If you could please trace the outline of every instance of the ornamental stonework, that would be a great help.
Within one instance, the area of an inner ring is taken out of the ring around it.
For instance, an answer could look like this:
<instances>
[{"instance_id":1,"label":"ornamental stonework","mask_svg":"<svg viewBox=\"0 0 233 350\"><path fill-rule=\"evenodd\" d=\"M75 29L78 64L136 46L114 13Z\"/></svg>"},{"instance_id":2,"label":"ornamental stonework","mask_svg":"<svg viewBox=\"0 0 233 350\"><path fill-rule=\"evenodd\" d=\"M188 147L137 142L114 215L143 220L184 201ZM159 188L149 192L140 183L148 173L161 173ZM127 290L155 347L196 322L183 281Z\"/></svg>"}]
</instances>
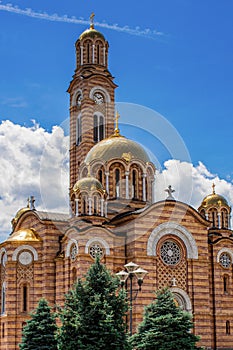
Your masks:
<instances>
[{"instance_id":1,"label":"ornamental stonework","mask_svg":"<svg viewBox=\"0 0 233 350\"><path fill-rule=\"evenodd\" d=\"M25 266L24 266L19 263L18 262L17 269L17 281L18 283L22 281L27 281L29 282L33 280L34 276L33 269L33 265Z\"/></svg>"}]
</instances>

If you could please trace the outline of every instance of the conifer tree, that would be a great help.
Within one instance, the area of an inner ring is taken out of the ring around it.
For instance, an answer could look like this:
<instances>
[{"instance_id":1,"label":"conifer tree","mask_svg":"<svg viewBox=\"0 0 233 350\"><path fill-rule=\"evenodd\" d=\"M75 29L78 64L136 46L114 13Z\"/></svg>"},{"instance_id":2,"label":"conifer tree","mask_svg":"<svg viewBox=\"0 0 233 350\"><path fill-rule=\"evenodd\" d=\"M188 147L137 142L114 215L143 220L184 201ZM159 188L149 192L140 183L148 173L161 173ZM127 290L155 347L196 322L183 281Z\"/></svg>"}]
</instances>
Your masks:
<instances>
[{"instance_id":1,"label":"conifer tree","mask_svg":"<svg viewBox=\"0 0 233 350\"><path fill-rule=\"evenodd\" d=\"M188 350L201 349L194 344L200 339L189 331L193 326L191 319L191 315L183 310L175 304L173 293L168 289L164 289L157 292L156 299L149 305L145 309L144 317L142 322L138 328L138 332L131 337L131 344L135 350Z\"/></svg>"},{"instance_id":2,"label":"conifer tree","mask_svg":"<svg viewBox=\"0 0 233 350\"><path fill-rule=\"evenodd\" d=\"M62 325L59 332L58 341L58 346L60 350L72 350L76 349L81 350L104 350L108 349L115 350L130 350L127 338L126 329L126 324L124 318L127 311L127 303L125 297L125 292L119 289L119 282L117 278L113 277L103 264L98 259L90 268L84 281L79 280L74 289L71 290L66 297L65 305L60 314Z\"/></svg>"},{"instance_id":3,"label":"conifer tree","mask_svg":"<svg viewBox=\"0 0 233 350\"><path fill-rule=\"evenodd\" d=\"M55 337L57 329L55 318L54 314L52 313L50 308L46 299L41 299L38 304L38 306L35 311L31 315L31 319L27 321L27 323L23 329L23 333L22 340L21 344L19 346L21 350L57 350L57 341Z\"/></svg>"}]
</instances>

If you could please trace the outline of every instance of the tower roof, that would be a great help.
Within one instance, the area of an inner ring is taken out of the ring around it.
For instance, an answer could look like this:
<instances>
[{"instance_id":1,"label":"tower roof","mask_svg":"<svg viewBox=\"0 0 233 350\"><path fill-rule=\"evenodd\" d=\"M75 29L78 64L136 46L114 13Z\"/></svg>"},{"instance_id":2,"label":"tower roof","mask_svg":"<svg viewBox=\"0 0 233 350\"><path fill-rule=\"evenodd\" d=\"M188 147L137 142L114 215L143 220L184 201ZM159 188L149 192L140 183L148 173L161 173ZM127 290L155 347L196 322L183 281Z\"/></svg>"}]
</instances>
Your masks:
<instances>
[{"instance_id":1,"label":"tower roof","mask_svg":"<svg viewBox=\"0 0 233 350\"><path fill-rule=\"evenodd\" d=\"M222 195L216 194L215 190L215 186L213 183L213 190L212 194L207 195L203 200L201 205L199 209L203 208L207 208L207 209L211 207L227 207L229 208L228 202L227 201Z\"/></svg>"},{"instance_id":2,"label":"tower roof","mask_svg":"<svg viewBox=\"0 0 233 350\"><path fill-rule=\"evenodd\" d=\"M94 26L94 19L95 15L93 12L90 17L90 28L86 30L80 35L79 40L82 40L89 37L90 38L95 39L93 38L98 37L104 40L105 40L105 38L103 34L95 29Z\"/></svg>"},{"instance_id":3,"label":"tower roof","mask_svg":"<svg viewBox=\"0 0 233 350\"><path fill-rule=\"evenodd\" d=\"M91 192L96 190L102 192L104 192L104 189L101 183L95 178L91 176L88 176L77 181L73 188L73 191L76 192L84 191Z\"/></svg>"}]
</instances>

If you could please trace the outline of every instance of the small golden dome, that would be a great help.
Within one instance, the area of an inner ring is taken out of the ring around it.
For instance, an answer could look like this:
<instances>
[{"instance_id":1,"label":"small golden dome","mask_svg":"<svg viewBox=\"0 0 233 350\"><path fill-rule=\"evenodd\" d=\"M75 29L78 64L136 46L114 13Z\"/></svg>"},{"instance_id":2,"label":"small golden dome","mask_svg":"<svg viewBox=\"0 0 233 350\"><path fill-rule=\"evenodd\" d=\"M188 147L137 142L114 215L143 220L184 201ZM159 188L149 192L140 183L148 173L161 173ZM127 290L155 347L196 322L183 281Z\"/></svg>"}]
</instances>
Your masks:
<instances>
[{"instance_id":1,"label":"small golden dome","mask_svg":"<svg viewBox=\"0 0 233 350\"><path fill-rule=\"evenodd\" d=\"M79 40L84 40L85 38L89 38L94 39L98 37L104 40L105 40L105 38L103 34L95 29L94 28L92 25L90 28L86 30L80 35Z\"/></svg>"},{"instance_id":2,"label":"small golden dome","mask_svg":"<svg viewBox=\"0 0 233 350\"><path fill-rule=\"evenodd\" d=\"M17 212L15 216L12 220L12 224L14 228L17 223L22 214L26 212L32 210L28 207L23 207L25 208L22 208Z\"/></svg>"},{"instance_id":3,"label":"small golden dome","mask_svg":"<svg viewBox=\"0 0 233 350\"><path fill-rule=\"evenodd\" d=\"M104 190L104 189L101 183L95 178L91 176L80 179L80 180L77 181L73 188L73 191L76 192L85 191L89 192L96 191L96 190L102 192L103 194Z\"/></svg>"},{"instance_id":4,"label":"small golden dome","mask_svg":"<svg viewBox=\"0 0 233 350\"><path fill-rule=\"evenodd\" d=\"M8 241L27 241L36 242L40 241L40 238L34 229L30 228L32 229L20 229L20 230L13 233L8 239Z\"/></svg>"},{"instance_id":5,"label":"small golden dome","mask_svg":"<svg viewBox=\"0 0 233 350\"><path fill-rule=\"evenodd\" d=\"M215 186L213 183L213 190L212 194L206 196L203 200L201 205L199 209L203 208L218 207L225 207L229 208L228 202L227 201L224 197L220 195L215 193Z\"/></svg>"},{"instance_id":6,"label":"small golden dome","mask_svg":"<svg viewBox=\"0 0 233 350\"><path fill-rule=\"evenodd\" d=\"M134 159L140 160L144 162L150 162L149 157L143 147L137 143L120 135L118 136L114 135L110 137L101 141L92 148L87 155L85 159L86 164L92 163L91 162L96 159L100 159L107 162L113 159L117 159L122 158L128 162Z\"/></svg>"}]
</instances>

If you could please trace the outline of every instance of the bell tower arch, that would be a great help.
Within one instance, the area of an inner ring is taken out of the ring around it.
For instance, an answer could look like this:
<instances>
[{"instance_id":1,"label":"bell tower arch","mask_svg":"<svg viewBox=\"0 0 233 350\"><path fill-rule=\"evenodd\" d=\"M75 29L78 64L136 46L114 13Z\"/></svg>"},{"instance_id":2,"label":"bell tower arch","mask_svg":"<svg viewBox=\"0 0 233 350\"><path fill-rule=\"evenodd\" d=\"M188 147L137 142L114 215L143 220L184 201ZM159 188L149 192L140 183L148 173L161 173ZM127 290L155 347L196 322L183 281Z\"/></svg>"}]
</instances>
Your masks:
<instances>
[{"instance_id":1,"label":"bell tower arch","mask_svg":"<svg viewBox=\"0 0 233 350\"><path fill-rule=\"evenodd\" d=\"M99 141L112 135L114 130L114 120L115 88L118 86L114 83L114 79L108 69L108 53L109 45L103 34L96 30L94 26L94 13L90 18L90 28L84 31L77 40L75 45L76 51L76 66L73 78L67 90L70 96L70 191L77 182L79 165L82 163L90 149Z\"/></svg>"}]
</instances>

